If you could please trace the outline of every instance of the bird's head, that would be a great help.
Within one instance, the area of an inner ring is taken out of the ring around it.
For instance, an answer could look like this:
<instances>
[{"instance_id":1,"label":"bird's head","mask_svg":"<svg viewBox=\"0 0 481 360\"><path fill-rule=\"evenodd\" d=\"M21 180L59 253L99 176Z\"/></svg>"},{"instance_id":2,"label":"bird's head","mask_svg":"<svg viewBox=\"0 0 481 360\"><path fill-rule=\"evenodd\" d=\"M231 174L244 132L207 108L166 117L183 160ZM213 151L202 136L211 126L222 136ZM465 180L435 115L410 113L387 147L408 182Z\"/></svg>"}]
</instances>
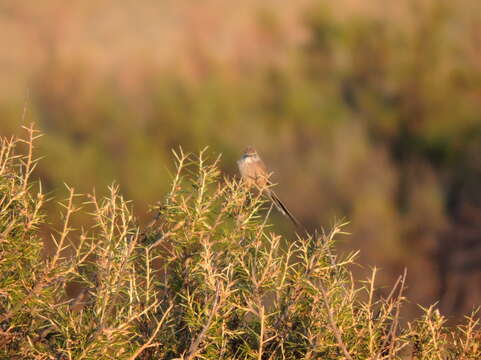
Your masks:
<instances>
[{"instance_id":1,"label":"bird's head","mask_svg":"<svg viewBox=\"0 0 481 360\"><path fill-rule=\"evenodd\" d=\"M257 152L255 148L252 146L247 146L244 152L244 157L252 157L257 156Z\"/></svg>"}]
</instances>

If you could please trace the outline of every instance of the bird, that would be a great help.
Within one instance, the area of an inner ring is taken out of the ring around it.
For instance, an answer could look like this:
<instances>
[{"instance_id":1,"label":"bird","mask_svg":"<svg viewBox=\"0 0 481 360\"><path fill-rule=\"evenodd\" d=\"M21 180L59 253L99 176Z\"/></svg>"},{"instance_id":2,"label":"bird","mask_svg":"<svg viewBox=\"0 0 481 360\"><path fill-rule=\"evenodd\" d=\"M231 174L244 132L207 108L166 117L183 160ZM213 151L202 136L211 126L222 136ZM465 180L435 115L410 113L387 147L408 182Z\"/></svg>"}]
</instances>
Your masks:
<instances>
[{"instance_id":1,"label":"bird","mask_svg":"<svg viewBox=\"0 0 481 360\"><path fill-rule=\"evenodd\" d=\"M271 188L272 184L269 179L270 175L265 164L254 147L248 146L245 150L243 155L237 162L240 174L245 184L249 187L256 187L269 198L279 211L282 214L290 219L296 227L300 228L301 226L300 222L295 218Z\"/></svg>"}]
</instances>

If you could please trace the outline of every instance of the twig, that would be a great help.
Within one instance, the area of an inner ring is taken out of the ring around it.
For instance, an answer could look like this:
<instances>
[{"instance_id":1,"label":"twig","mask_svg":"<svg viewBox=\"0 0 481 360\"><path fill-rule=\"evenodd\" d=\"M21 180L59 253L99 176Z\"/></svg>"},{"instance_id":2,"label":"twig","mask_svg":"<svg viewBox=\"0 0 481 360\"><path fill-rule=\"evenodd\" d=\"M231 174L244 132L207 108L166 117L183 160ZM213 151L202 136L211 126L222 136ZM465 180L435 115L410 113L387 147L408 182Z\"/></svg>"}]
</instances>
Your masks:
<instances>
[{"instance_id":1,"label":"twig","mask_svg":"<svg viewBox=\"0 0 481 360\"><path fill-rule=\"evenodd\" d=\"M385 349L390 338L394 339L395 333L397 329L400 305L399 303L401 299L402 293L404 289L407 273L407 269L405 268L403 275L399 277L397 282L396 282L395 286L389 295L388 299L391 299L397 286L399 286L398 296L394 301L393 299L395 305L393 305L396 309L396 313L393 322L389 331L382 343L380 351L375 358L378 358L384 349ZM390 355L392 350L392 343L390 349ZM392 311L392 307L391 307L389 311Z\"/></svg>"},{"instance_id":2,"label":"twig","mask_svg":"<svg viewBox=\"0 0 481 360\"><path fill-rule=\"evenodd\" d=\"M220 287L219 283L218 283L213 305L208 319L198 336L192 341L187 354L184 358L186 360L192 359L196 354L199 350L200 345L204 338L207 332L211 325L214 316L217 311L217 308L219 304L220 292Z\"/></svg>"},{"instance_id":3,"label":"twig","mask_svg":"<svg viewBox=\"0 0 481 360\"><path fill-rule=\"evenodd\" d=\"M160 345L157 343L152 343L153 340L157 335L166 318L168 314L172 309L174 304L170 304L170 305L164 313L162 317L158 323L156 328L147 342L138 349L137 350L129 359L129 360L133 360L137 358L145 349Z\"/></svg>"},{"instance_id":4,"label":"twig","mask_svg":"<svg viewBox=\"0 0 481 360\"><path fill-rule=\"evenodd\" d=\"M390 332L391 342L390 346L390 350L389 352L391 357L393 356L395 340L399 318L400 307L402 299L402 293L404 289L405 285L405 282L407 274L407 268L405 268L404 271L401 282L398 297L396 303L396 311L393 322Z\"/></svg>"},{"instance_id":5,"label":"twig","mask_svg":"<svg viewBox=\"0 0 481 360\"><path fill-rule=\"evenodd\" d=\"M264 339L265 318L264 313L264 306L261 305L259 311L260 324L261 326L259 338L259 343L258 360L262 360L263 351Z\"/></svg>"},{"instance_id":6,"label":"twig","mask_svg":"<svg viewBox=\"0 0 481 360\"><path fill-rule=\"evenodd\" d=\"M346 358L350 360L353 360L347 349L347 348L342 339L341 333L335 322L334 316L330 307L326 292L321 282L319 282L319 288L322 294L324 304L325 304L328 314L328 319L337 341L339 346L342 350L343 351Z\"/></svg>"}]
</instances>

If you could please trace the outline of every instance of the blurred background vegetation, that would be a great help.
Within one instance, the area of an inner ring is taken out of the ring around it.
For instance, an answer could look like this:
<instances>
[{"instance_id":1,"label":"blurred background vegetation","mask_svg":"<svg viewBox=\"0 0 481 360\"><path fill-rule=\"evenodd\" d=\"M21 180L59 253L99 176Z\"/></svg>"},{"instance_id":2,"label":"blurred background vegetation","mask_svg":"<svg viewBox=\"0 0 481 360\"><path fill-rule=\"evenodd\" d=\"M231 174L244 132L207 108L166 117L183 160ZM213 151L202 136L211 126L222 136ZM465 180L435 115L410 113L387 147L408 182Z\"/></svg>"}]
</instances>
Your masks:
<instances>
[{"instance_id":1,"label":"blurred background vegetation","mask_svg":"<svg viewBox=\"0 0 481 360\"><path fill-rule=\"evenodd\" d=\"M196 151L208 145L212 154L223 153L222 164L226 176L237 176L236 160L246 145L255 145L274 174L278 194L308 228L329 227L337 217L351 220L349 241L340 245L345 249L361 249L357 274L362 280L372 266L382 267L382 284L391 285L407 266L411 316L416 314L418 303L425 305L438 301L442 313L455 320L481 303L481 2L477 0L400 0L395 2L346 0L333 2L309 0L244 1L235 3L218 0L192 1L124 1L66 2L59 0L20 2L6 0L0 6L0 135L7 136L21 131L20 125L34 121L44 134L36 155L45 156L35 174L56 201L65 196L64 182L81 192L105 192L112 181L118 182L124 195L133 201L136 213L142 223L149 221L148 206L161 199L167 190L172 162L171 149L181 147L187 151ZM293 231L282 217L275 215L278 227L288 233ZM59 214L51 213L50 221L54 227Z\"/></svg>"}]
</instances>

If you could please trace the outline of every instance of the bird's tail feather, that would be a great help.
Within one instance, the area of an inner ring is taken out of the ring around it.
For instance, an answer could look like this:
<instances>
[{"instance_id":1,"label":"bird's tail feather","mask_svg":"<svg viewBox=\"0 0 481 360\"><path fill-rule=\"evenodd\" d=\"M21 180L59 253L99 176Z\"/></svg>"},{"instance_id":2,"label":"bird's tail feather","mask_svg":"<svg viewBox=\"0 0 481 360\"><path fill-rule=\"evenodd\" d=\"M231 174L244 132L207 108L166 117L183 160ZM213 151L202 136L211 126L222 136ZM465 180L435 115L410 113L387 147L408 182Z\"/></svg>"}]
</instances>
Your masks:
<instances>
[{"instance_id":1,"label":"bird's tail feather","mask_svg":"<svg viewBox=\"0 0 481 360\"><path fill-rule=\"evenodd\" d=\"M303 228L301 224L292 214L282 202L273 191L269 191L269 196L276 207L281 213L287 217L293 222L296 227L301 228Z\"/></svg>"}]
</instances>

